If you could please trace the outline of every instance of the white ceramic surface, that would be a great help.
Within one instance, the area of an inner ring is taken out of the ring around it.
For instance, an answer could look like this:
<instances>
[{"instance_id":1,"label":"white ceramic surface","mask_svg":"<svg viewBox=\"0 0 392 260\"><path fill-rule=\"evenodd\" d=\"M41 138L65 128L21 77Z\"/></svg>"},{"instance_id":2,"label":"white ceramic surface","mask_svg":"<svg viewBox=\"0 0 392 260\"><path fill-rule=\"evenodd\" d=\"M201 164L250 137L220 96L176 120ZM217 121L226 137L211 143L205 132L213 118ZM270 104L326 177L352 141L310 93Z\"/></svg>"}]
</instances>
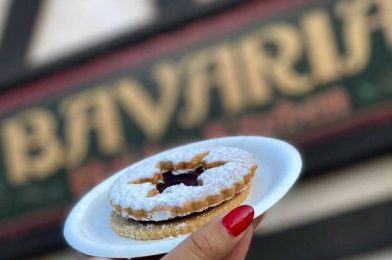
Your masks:
<instances>
[{"instance_id":1,"label":"white ceramic surface","mask_svg":"<svg viewBox=\"0 0 392 260\"><path fill-rule=\"evenodd\" d=\"M65 223L64 234L66 241L75 249L88 255L107 257L135 257L165 253L169 251L182 241L187 235L159 240L141 241L124 238L117 235L111 230L109 217L111 210L107 196L108 190L113 182L122 172L122 170L98 185L81 199L71 211ZM189 144L193 146L206 145L220 145L236 147L244 149L255 154L257 159L258 168L252 183L251 193L244 203L253 206L255 210L255 217L262 214L281 199L287 192L299 176L302 164L300 155L296 149L288 143L272 138L249 136L237 136L220 138Z\"/></svg>"}]
</instances>

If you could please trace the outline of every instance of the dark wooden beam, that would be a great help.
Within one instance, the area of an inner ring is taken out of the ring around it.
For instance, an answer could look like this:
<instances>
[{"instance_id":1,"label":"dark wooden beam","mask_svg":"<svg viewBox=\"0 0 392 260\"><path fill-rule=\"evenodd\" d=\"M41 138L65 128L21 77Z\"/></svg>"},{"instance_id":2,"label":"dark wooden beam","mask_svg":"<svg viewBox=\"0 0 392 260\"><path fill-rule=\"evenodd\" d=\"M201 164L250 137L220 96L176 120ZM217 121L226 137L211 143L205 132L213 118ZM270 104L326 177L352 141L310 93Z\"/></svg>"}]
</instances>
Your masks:
<instances>
[{"instance_id":1,"label":"dark wooden beam","mask_svg":"<svg viewBox=\"0 0 392 260\"><path fill-rule=\"evenodd\" d=\"M2 39L0 46L0 82L9 78L14 74L18 74L26 68L25 59L31 39L39 8L41 4L41 0L31 0L27 1L19 0L13 0L9 9Z\"/></svg>"}]
</instances>

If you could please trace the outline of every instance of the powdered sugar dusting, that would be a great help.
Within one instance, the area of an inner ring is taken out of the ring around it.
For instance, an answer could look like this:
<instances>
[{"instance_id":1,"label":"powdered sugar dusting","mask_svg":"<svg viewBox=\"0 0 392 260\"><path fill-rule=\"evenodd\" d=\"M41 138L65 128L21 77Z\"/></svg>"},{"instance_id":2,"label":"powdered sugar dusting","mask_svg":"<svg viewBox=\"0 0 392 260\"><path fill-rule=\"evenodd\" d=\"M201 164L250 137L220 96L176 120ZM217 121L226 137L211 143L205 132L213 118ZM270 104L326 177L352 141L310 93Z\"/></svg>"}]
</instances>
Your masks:
<instances>
[{"instance_id":1,"label":"powdered sugar dusting","mask_svg":"<svg viewBox=\"0 0 392 260\"><path fill-rule=\"evenodd\" d=\"M219 194L223 188L230 188L236 183L241 183L250 170L256 163L255 156L248 152L237 148L217 146L214 147L182 148L172 150L150 158L142 163L127 168L124 173L113 184L109 192L109 199L113 205L119 205L123 208L130 208L133 210L143 210L151 213L147 217L141 220L152 220L156 221L165 220L172 218L169 209L173 207L180 207L190 201L200 199L206 196L215 195ZM198 178L202 186L187 186L183 184L174 185L165 189L164 191L153 196L149 196L156 188L154 184L148 182L137 184L128 184L141 179L148 179L161 172L158 166L160 161L170 161L174 164L182 162L190 162L198 154L207 154L203 159L204 163L221 162L225 162L225 164L214 168L206 169ZM133 218L126 211L122 212L123 217Z\"/></svg>"}]
</instances>

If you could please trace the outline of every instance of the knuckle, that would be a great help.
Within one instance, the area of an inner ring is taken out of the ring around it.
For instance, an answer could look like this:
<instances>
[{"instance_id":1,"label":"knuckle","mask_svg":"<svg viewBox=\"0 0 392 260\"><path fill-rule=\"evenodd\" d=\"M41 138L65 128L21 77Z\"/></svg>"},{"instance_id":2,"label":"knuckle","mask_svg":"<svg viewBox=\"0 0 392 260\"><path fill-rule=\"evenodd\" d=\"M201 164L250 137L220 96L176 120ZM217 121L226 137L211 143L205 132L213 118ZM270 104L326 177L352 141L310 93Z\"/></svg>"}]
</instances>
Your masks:
<instances>
[{"instance_id":1,"label":"knuckle","mask_svg":"<svg viewBox=\"0 0 392 260\"><path fill-rule=\"evenodd\" d=\"M197 233L193 233L190 237L192 243L190 244L192 245L190 249L194 255L195 254L198 258L203 259L211 259L215 254L216 249L215 248L211 239L205 234L196 232Z\"/></svg>"}]
</instances>

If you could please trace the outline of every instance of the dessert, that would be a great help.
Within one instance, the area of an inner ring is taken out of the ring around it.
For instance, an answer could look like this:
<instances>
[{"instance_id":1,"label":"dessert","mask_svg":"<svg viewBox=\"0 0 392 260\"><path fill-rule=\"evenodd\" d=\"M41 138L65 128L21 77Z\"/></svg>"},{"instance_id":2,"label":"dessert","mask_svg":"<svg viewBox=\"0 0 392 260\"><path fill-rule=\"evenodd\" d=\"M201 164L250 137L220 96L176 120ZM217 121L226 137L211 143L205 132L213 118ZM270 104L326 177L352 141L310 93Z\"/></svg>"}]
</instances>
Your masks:
<instances>
[{"instance_id":1,"label":"dessert","mask_svg":"<svg viewBox=\"0 0 392 260\"><path fill-rule=\"evenodd\" d=\"M111 222L113 230L120 235L142 240L155 239L189 233L193 231L213 217L239 205L245 200L249 192L251 180L257 167L254 155L246 151L237 148L220 146L204 147L195 147L189 146L170 150L148 159L126 169L113 184L109 192L109 199L112 207Z\"/></svg>"}]
</instances>

